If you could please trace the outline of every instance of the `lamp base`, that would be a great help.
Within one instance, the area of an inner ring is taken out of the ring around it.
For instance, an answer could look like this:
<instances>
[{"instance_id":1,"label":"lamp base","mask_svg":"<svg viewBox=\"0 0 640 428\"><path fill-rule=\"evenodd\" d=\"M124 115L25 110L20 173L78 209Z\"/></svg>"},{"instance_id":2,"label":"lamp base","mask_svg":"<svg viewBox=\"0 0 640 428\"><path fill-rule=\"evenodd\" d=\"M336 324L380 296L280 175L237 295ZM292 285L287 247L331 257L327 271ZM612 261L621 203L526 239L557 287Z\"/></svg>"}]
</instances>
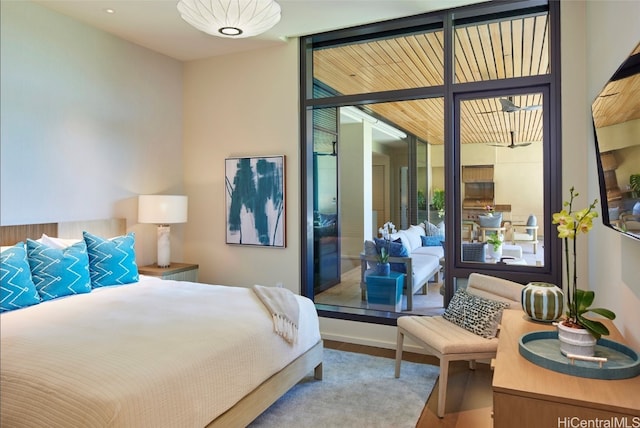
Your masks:
<instances>
[{"instance_id":1,"label":"lamp base","mask_svg":"<svg viewBox=\"0 0 640 428\"><path fill-rule=\"evenodd\" d=\"M157 266L161 268L170 267L170 225L158 225L157 234Z\"/></svg>"}]
</instances>

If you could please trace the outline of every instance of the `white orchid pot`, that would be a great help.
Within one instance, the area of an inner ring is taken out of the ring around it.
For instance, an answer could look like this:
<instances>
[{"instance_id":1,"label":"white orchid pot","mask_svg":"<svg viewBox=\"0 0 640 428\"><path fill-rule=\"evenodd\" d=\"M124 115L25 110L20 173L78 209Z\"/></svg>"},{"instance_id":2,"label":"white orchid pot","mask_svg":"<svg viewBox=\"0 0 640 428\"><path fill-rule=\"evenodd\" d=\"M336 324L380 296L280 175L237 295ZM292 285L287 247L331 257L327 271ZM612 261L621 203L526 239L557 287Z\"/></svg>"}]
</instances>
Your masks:
<instances>
[{"instance_id":1,"label":"white orchid pot","mask_svg":"<svg viewBox=\"0 0 640 428\"><path fill-rule=\"evenodd\" d=\"M558 333L558 337L560 344L560 350L563 355L571 354L590 357L594 355L595 351L596 340L589 331L583 328L572 328L566 326L561 322L557 323Z\"/></svg>"},{"instance_id":2,"label":"white orchid pot","mask_svg":"<svg viewBox=\"0 0 640 428\"><path fill-rule=\"evenodd\" d=\"M502 251L503 247L502 245L498 246L498 250L495 250L493 245L489 243L488 248L490 257L491 257L496 260L500 260L502 256Z\"/></svg>"}]
</instances>

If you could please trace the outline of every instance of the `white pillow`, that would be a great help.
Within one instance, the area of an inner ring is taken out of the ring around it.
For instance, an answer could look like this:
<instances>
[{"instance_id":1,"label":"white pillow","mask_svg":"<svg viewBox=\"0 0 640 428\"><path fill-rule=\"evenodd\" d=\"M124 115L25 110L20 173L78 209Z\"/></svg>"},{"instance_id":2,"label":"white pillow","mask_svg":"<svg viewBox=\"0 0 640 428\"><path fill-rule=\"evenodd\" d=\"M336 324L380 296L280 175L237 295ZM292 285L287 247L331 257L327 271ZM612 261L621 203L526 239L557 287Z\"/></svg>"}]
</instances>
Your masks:
<instances>
[{"instance_id":1,"label":"white pillow","mask_svg":"<svg viewBox=\"0 0 640 428\"><path fill-rule=\"evenodd\" d=\"M402 244L410 255L411 251L411 245L405 233L402 230L390 235L390 239L395 242L398 239L400 239Z\"/></svg>"},{"instance_id":2,"label":"white pillow","mask_svg":"<svg viewBox=\"0 0 640 428\"><path fill-rule=\"evenodd\" d=\"M421 225L411 225L408 229L415 233L416 233L420 236L425 236L426 234L425 228L424 227L422 222Z\"/></svg>"},{"instance_id":3,"label":"white pillow","mask_svg":"<svg viewBox=\"0 0 640 428\"><path fill-rule=\"evenodd\" d=\"M427 236L438 236L439 234L438 226L435 225L427 221L424 222L425 228L425 232Z\"/></svg>"},{"instance_id":4,"label":"white pillow","mask_svg":"<svg viewBox=\"0 0 640 428\"><path fill-rule=\"evenodd\" d=\"M413 230L409 229L410 230L401 230L399 233L404 246L405 246L410 253L416 249L422 247L422 240L420 234ZM402 239L404 235L405 239ZM404 242L406 238L406 243Z\"/></svg>"},{"instance_id":5,"label":"white pillow","mask_svg":"<svg viewBox=\"0 0 640 428\"><path fill-rule=\"evenodd\" d=\"M13 246L0 246L0 253L1 253L9 249L14 247L16 245L11 245Z\"/></svg>"},{"instance_id":6,"label":"white pillow","mask_svg":"<svg viewBox=\"0 0 640 428\"><path fill-rule=\"evenodd\" d=\"M83 240L81 239L76 239L62 238L50 237L43 233L41 238L38 241L50 247L58 249L64 249L73 245Z\"/></svg>"}]
</instances>

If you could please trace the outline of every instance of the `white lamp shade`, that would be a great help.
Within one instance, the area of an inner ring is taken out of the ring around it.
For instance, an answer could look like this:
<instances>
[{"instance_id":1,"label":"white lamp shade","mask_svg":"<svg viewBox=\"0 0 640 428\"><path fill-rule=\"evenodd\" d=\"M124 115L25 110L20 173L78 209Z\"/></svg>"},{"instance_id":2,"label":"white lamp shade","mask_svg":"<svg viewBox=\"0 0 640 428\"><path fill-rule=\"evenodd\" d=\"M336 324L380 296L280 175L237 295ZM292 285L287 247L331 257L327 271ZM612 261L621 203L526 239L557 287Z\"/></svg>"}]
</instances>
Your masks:
<instances>
[{"instance_id":1,"label":"white lamp shade","mask_svg":"<svg viewBox=\"0 0 640 428\"><path fill-rule=\"evenodd\" d=\"M138 198L138 219L139 223L151 223L161 225L180 223L184 223L187 221L188 209L188 200L187 196L179 195L140 195Z\"/></svg>"},{"instance_id":2,"label":"white lamp shade","mask_svg":"<svg viewBox=\"0 0 640 428\"><path fill-rule=\"evenodd\" d=\"M273 0L179 0L177 7L179 13L184 20L201 31L215 36L231 38L245 38L260 34L268 30L280 21L281 13L280 5Z\"/></svg>"}]
</instances>

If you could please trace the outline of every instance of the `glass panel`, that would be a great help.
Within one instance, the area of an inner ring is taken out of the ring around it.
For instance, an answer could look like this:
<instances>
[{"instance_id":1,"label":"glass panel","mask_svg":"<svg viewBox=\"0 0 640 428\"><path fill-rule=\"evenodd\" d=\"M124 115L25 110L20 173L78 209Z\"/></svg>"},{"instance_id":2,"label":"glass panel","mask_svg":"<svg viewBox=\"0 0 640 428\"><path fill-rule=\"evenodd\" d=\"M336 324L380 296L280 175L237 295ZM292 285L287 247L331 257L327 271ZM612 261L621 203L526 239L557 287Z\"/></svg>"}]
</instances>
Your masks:
<instances>
[{"instance_id":1,"label":"glass panel","mask_svg":"<svg viewBox=\"0 0 640 428\"><path fill-rule=\"evenodd\" d=\"M338 172L337 153L336 149L338 136L337 132L338 122L336 108L314 109L313 146L314 203L314 293L319 293L340 282L340 255L338 197Z\"/></svg>"},{"instance_id":2,"label":"glass panel","mask_svg":"<svg viewBox=\"0 0 640 428\"><path fill-rule=\"evenodd\" d=\"M467 100L461 102L460 129L461 153L461 164L462 262L493 263L501 262L520 265L542 266L544 262L542 241L544 218L544 190L542 93Z\"/></svg>"},{"instance_id":3,"label":"glass panel","mask_svg":"<svg viewBox=\"0 0 640 428\"><path fill-rule=\"evenodd\" d=\"M462 26L456 26L454 35L455 83L461 83L550 74L549 45L549 24L548 13L539 15L533 16L509 18L498 21L490 21Z\"/></svg>"},{"instance_id":4,"label":"glass panel","mask_svg":"<svg viewBox=\"0 0 640 428\"><path fill-rule=\"evenodd\" d=\"M444 80L443 43L443 32L438 30L416 34L411 34L389 38L377 39L372 41L314 50L313 57L313 74L314 80L328 86L334 91L333 95L347 95L443 85ZM314 98L326 97L330 94L315 92Z\"/></svg>"},{"instance_id":5,"label":"glass panel","mask_svg":"<svg viewBox=\"0 0 640 428\"><path fill-rule=\"evenodd\" d=\"M340 268L338 282L325 281L326 286L316 289L315 303L363 308L382 308L369 296L363 296L363 281L360 255L364 249L364 242L380 237L378 231L386 222L393 222L398 230L409 228L414 219L426 220L429 215L434 186L432 182L437 176L437 188L442 188L444 181L443 144L431 144L428 139L431 135L442 136L443 118L427 120L427 111L438 111L443 114L443 99L422 100L341 107L337 141L334 154L323 156L319 149L314 152L316 180L318 191L317 206L319 215L333 210L337 213L338 236L320 236L319 223L314 222L314 233L318 255L315 262L324 266L327 255L337 248ZM429 294L414 293L412 313L428 314L436 308L442 308L442 296L432 274L430 284L433 289ZM337 206L331 206L329 190L323 191L323 186L334 187L336 176L340 178L337 182ZM408 201L417 201L420 185L426 200L421 207ZM411 144L416 144L417 162L411 161ZM403 295L399 308L406 312L408 299ZM443 256L443 247L437 243L436 254ZM407 129L419 130L421 141ZM318 132L314 132L314 147L321 138ZM338 242L338 247L330 247L328 243L334 240ZM375 260L365 268L369 271L375 267ZM421 246L422 242L418 235L415 245ZM414 174L411 165L419 165ZM314 118L319 120L322 116L314 113ZM386 310L395 311L395 307L389 306ZM422 184L411 183L415 178ZM315 271L324 278L317 266ZM438 268L437 262L430 270ZM441 223L443 219L434 219Z\"/></svg>"}]
</instances>

